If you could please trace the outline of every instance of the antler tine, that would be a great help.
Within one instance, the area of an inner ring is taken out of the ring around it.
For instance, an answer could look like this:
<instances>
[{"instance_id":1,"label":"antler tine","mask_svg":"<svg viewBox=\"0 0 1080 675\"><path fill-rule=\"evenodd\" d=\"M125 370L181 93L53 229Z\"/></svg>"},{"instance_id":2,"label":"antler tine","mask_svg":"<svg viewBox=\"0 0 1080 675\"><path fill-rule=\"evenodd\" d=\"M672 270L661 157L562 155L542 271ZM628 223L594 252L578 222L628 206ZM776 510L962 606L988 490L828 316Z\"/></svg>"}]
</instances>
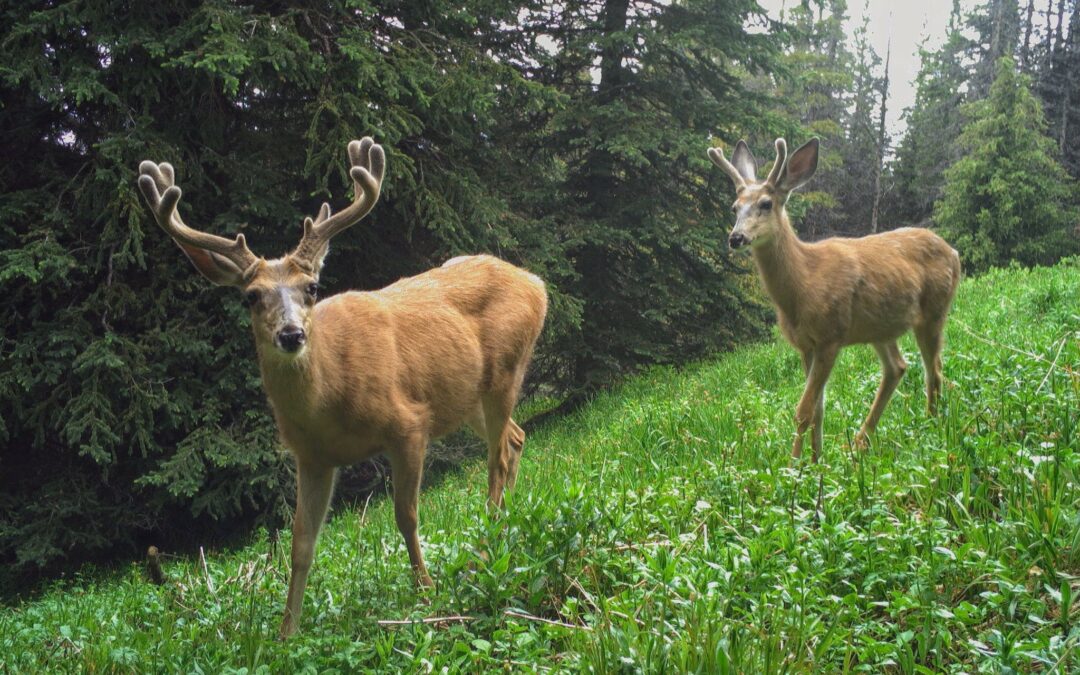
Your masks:
<instances>
[{"instance_id":1,"label":"antler tine","mask_svg":"<svg viewBox=\"0 0 1080 675\"><path fill-rule=\"evenodd\" d=\"M293 255L300 260L312 262L328 241L340 232L364 218L372 209L379 198L386 165L384 149L368 136L359 141L351 141L347 148L351 166L350 173L354 183L354 202L341 211L331 216L329 204L323 204L316 219L306 218L304 222L304 235Z\"/></svg>"},{"instance_id":2,"label":"antler tine","mask_svg":"<svg viewBox=\"0 0 1080 675\"><path fill-rule=\"evenodd\" d=\"M237 266L241 272L246 272L258 259L248 248L243 234L239 234L232 240L193 229L184 223L177 211L177 205L182 195L181 189L174 184L175 174L173 167L168 163L157 164L147 160L140 163L139 187L157 222L174 240L181 244L201 249L222 256Z\"/></svg>"},{"instance_id":3,"label":"antler tine","mask_svg":"<svg viewBox=\"0 0 1080 675\"><path fill-rule=\"evenodd\" d=\"M729 162L720 148L710 147L708 150L708 155L712 161L724 171L731 179L735 185L737 193L746 188L746 181L735 167Z\"/></svg>"},{"instance_id":4,"label":"antler tine","mask_svg":"<svg viewBox=\"0 0 1080 675\"><path fill-rule=\"evenodd\" d=\"M776 159L765 182L773 186L777 185L783 171L787 156L787 146L784 138L777 138L775 142L776 154Z\"/></svg>"}]
</instances>

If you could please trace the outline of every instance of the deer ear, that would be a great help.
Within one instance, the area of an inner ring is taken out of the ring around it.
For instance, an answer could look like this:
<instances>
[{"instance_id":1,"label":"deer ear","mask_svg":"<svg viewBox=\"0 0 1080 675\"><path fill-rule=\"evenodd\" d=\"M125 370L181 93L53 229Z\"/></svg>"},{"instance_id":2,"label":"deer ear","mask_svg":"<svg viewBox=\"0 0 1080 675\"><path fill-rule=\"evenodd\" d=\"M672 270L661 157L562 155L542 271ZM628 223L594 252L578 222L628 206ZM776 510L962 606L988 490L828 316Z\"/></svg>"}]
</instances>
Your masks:
<instances>
[{"instance_id":1,"label":"deer ear","mask_svg":"<svg viewBox=\"0 0 1080 675\"><path fill-rule=\"evenodd\" d=\"M203 249L185 245L174 240L195 267L202 275L215 284L223 286L243 286L243 271L225 257Z\"/></svg>"},{"instance_id":2,"label":"deer ear","mask_svg":"<svg viewBox=\"0 0 1080 675\"><path fill-rule=\"evenodd\" d=\"M802 186L813 176L817 169L819 153L819 139L813 138L796 150L787 160L777 186L781 192L790 192Z\"/></svg>"},{"instance_id":3,"label":"deer ear","mask_svg":"<svg viewBox=\"0 0 1080 675\"><path fill-rule=\"evenodd\" d=\"M736 168L742 177L748 182L756 182L756 175L757 163L745 140L739 140L737 144L732 157L732 163Z\"/></svg>"}]
</instances>

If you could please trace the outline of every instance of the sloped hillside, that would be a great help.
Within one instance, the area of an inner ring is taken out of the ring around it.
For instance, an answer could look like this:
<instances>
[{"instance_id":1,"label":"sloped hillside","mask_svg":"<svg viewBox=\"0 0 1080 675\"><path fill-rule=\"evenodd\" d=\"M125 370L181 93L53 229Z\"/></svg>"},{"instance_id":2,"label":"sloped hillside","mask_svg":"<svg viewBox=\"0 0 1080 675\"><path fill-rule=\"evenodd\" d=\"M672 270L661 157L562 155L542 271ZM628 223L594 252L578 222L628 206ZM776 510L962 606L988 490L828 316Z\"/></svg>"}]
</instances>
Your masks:
<instances>
[{"instance_id":1,"label":"sloped hillside","mask_svg":"<svg viewBox=\"0 0 1080 675\"><path fill-rule=\"evenodd\" d=\"M26 604L0 609L0 673L50 670L204 672L442 671L763 672L1076 670L1079 666L1076 597L1080 587L1080 266L1075 260L1049 269L998 271L963 283L947 334L945 403L938 419L926 416L921 362L910 337L901 346L911 367L866 454L847 446L871 402L878 380L877 360L869 346L844 351L828 389L825 457L821 465L791 464L787 455L802 374L796 353L775 339L681 371L658 369L628 382L575 415L532 434L508 514L493 522L484 514L485 467L480 458L426 489L421 500L421 535L437 590L421 598L411 588L408 561L387 499L335 514L321 539L299 636L284 645L273 641L286 588L288 533L275 544L262 532L244 550L166 561L167 584L153 587L139 567L65 580Z\"/></svg>"}]
</instances>

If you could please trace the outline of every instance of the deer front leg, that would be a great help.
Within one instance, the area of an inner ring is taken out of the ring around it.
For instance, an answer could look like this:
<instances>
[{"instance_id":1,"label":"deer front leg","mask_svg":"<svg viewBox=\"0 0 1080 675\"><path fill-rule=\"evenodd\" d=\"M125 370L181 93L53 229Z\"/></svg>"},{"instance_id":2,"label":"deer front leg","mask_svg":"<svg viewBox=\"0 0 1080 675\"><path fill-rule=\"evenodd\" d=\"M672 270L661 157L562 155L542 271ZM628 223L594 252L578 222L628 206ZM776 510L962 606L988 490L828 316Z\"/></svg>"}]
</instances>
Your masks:
<instances>
[{"instance_id":1,"label":"deer front leg","mask_svg":"<svg viewBox=\"0 0 1080 675\"><path fill-rule=\"evenodd\" d=\"M823 422L825 397L824 390L819 398L813 418L811 428L812 434L811 438L812 444L813 457L818 457L821 451L823 443ZM804 374L808 379L813 361L813 353L809 351L801 352Z\"/></svg>"},{"instance_id":2,"label":"deer front leg","mask_svg":"<svg viewBox=\"0 0 1080 675\"><path fill-rule=\"evenodd\" d=\"M482 403L488 440L488 504L492 512L502 508L506 486L516 482L516 475L524 440L524 432L511 420L510 416L516 397L516 391L504 389L495 391L482 397ZM513 447L514 441L518 442L517 448Z\"/></svg>"},{"instance_id":3,"label":"deer front leg","mask_svg":"<svg viewBox=\"0 0 1080 675\"><path fill-rule=\"evenodd\" d=\"M408 440L399 451L389 456L393 481L395 517L397 525L405 541L416 585L420 588L433 588L434 584L426 568L421 549L418 534L418 512L419 490L427 441L425 437Z\"/></svg>"},{"instance_id":4,"label":"deer front leg","mask_svg":"<svg viewBox=\"0 0 1080 675\"><path fill-rule=\"evenodd\" d=\"M314 466L297 462L297 501L292 534L291 567L289 586L283 620L280 629L279 638L284 639L296 632L301 614L304 593L314 554L316 540L327 511L333 486L335 471L332 467Z\"/></svg>"},{"instance_id":5,"label":"deer front leg","mask_svg":"<svg viewBox=\"0 0 1080 675\"><path fill-rule=\"evenodd\" d=\"M813 453L812 458L816 463L820 450L823 421L824 389L840 347L830 345L810 352L809 364L807 368L807 358L804 354L804 368L807 372L806 384L795 414L796 434L792 449L792 456L795 460L801 457L804 434L811 425L815 427L812 440Z\"/></svg>"}]
</instances>

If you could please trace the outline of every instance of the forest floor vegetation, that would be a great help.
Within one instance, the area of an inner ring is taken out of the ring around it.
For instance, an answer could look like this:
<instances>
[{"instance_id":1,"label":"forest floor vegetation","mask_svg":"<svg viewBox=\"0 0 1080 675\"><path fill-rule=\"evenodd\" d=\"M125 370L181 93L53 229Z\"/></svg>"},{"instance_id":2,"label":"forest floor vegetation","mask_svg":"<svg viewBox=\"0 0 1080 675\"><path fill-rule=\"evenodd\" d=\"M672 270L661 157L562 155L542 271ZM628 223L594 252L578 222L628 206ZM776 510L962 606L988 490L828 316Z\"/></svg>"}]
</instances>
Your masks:
<instances>
[{"instance_id":1,"label":"forest floor vegetation","mask_svg":"<svg viewBox=\"0 0 1080 675\"><path fill-rule=\"evenodd\" d=\"M687 368L656 368L624 383L566 418L539 427L527 441L518 487L500 518L485 511L486 464L479 453L421 494L421 538L436 590L413 591L404 544L395 527L391 500L379 497L335 512L320 538L299 635L284 644L275 640L287 583L289 535L257 532L245 548L165 560L163 586L151 584L141 564L60 580L31 599L0 609L0 672L430 672L437 671L750 672L1077 672L1080 662L1080 320L1080 261L1073 258L1052 268L996 270L961 284L947 332L944 367L947 383L939 417L926 415L922 362L910 335L900 343L910 367L866 452L850 450L850 441L870 406L881 372L872 348L844 350L827 390L824 457L818 464L791 462L792 415L803 384L798 354L777 337Z\"/></svg>"}]
</instances>

